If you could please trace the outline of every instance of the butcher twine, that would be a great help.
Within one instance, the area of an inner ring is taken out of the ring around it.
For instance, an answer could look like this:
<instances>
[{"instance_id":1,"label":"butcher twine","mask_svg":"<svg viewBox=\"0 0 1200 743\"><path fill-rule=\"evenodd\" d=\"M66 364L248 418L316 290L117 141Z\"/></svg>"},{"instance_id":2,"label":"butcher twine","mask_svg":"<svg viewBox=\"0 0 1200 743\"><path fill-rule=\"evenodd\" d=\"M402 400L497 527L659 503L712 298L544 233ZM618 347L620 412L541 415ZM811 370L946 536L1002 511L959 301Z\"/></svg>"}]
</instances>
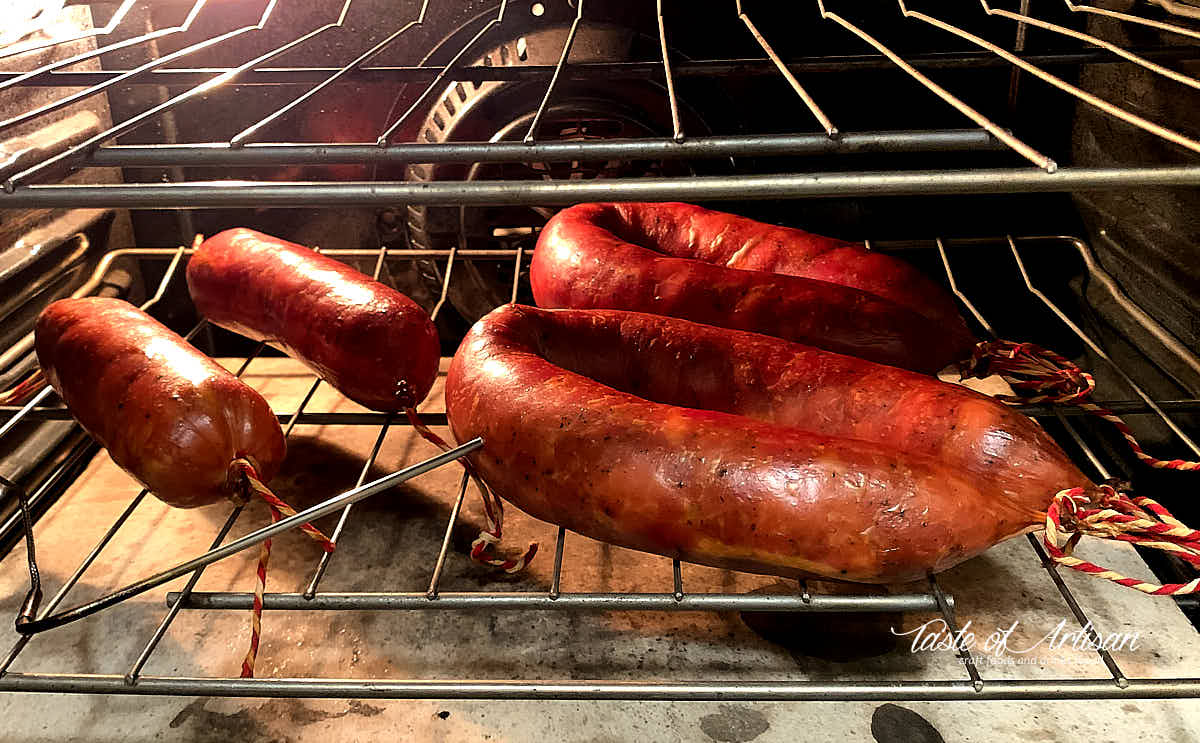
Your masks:
<instances>
[{"instance_id":1,"label":"butcher twine","mask_svg":"<svg viewBox=\"0 0 1200 743\"><path fill-rule=\"evenodd\" d=\"M273 540L267 539L260 543L259 559L256 570L256 580L251 615L251 635L250 646L243 662L240 677L245 678L253 678L261 634L261 619L266 581L267 568ZM243 477L245 491L242 496L242 502L248 501L251 494L256 495L266 502L270 510L272 524L278 522L285 513L288 517L296 515L296 511L276 496L262 483L252 465L246 459L238 459L233 462L235 468ZM326 552L334 552L335 544L321 532L309 523L304 523L299 528L319 543Z\"/></svg>"},{"instance_id":2,"label":"butcher twine","mask_svg":"<svg viewBox=\"0 0 1200 743\"><path fill-rule=\"evenodd\" d=\"M1163 596L1190 594L1200 591L1200 577L1186 583L1159 585L1128 577L1073 556L1072 552L1080 537L1086 535L1126 542L1171 553L1196 567L1200 567L1200 531L1193 530L1178 521L1163 507L1152 499L1119 493L1110 485L1101 485L1098 498L1090 498L1081 487L1058 492L1047 509L1043 542L1048 553L1057 564L1152 595Z\"/></svg>"},{"instance_id":3,"label":"butcher twine","mask_svg":"<svg viewBox=\"0 0 1200 743\"><path fill-rule=\"evenodd\" d=\"M997 374L1004 378L1012 387L1027 394L1020 396L1001 395L996 398L1004 402L1020 404L1053 403L1075 405L1113 424L1126 440L1138 459L1154 468L1187 471L1200 470L1200 462L1177 459L1161 460L1147 454L1135 439L1130 429L1120 417L1090 400L1096 385L1092 376L1064 357L1034 344L998 340L978 343L970 358L959 366L962 378L981 377Z\"/></svg>"},{"instance_id":4,"label":"butcher twine","mask_svg":"<svg viewBox=\"0 0 1200 743\"><path fill-rule=\"evenodd\" d=\"M503 502L493 494L466 459L459 459L480 493L487 525L472 542L470 556L474 561L498 568L510 574L519 572L524 569L536 554L539 546L535 543L530 544L525 553L516 558L504 558L495 556L495 550L501 541L503 520ZM450 445L421 421L415 408L409 406L405 410L409 421L421 436L443 451L451 450Z\"/></svg>"}]
</instances>

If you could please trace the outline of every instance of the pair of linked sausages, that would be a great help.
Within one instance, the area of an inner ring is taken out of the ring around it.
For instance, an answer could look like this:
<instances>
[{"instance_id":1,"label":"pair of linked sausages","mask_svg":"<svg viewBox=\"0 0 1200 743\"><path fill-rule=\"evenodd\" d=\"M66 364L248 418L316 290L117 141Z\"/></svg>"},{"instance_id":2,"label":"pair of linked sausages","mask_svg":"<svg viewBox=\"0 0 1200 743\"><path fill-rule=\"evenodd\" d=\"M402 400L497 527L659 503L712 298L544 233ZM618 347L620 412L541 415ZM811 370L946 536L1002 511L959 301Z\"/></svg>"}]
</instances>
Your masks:
<instances>
[{"instance_id":1,"label":"pair of linked sausages","mask_svg":"<svg viewBox=\"0 0 1200 743\"><path fill-rule=\"evenodd\" d=\"M945 292L906 264L850 244L680 204L588 205L563 210L543 230L530 272L535 298L545 309L508 305L477 322L454 358L446 385L447 414L455 437L485 439L472 463L498 494L532 515L607 542L709 565L787 576L822 576L873 583L894 582L945 569L1039 523L1051 494L1068 487L1091 485L1038 426L992 399L924 375L966 355L973 340ZM106 320L76 299L49 307L38 327L38 352L49 378L82 423L113 452L113 459L174 505L202 505L228 494L230 460L248 458L269 478L283 453L278 424L260 397L168 331L127 306L105 304ZM437 367L437 337L423 312L405 297L309 250L244 229L211 237L190 260L187 279L198 309L216 324L283 345L351 398L377 410L408 406L426 395ZM100 372L100 385L80 381L83 368Z\"/></svg>"},{"instance_id":2,"label":"pair of linked sausages","mask_svg":"<svg viewBox=\"0 0 1200 743\"><path fill-rule=\"evenodd\" d=\"M150 316L120 299L88 297L55 301L42 312L36 326L36 351L46 377L82 426L108 450L114 461L169 505L186 508L204 506L239 494L238 460L245 460L264 483L276 474L285 456L284 438L277 419L261 395ZM315 251L246 229L232 229L205 240L189 260L186 277L190 293L199 312L214 324L278 346L302 361L349 398L374 410L395 411L414 406L426 397L438 372L440 346L435 326L421 307L403 294Z\"/></svg>"}]
</instances>

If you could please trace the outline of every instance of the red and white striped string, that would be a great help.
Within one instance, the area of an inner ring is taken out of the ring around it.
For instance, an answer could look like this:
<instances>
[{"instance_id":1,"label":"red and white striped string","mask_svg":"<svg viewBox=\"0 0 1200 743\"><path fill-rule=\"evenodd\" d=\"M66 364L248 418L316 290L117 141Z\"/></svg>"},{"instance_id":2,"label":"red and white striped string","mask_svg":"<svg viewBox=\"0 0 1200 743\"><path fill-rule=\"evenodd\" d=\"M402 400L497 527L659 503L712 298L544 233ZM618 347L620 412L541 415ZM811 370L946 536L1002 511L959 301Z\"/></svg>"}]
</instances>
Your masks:
<instances>
[{"instance_id":1,"label":"red and white striped string","mask_svg":"<svg viewBox=\"0 0 1200 743\"><path fill-rule=\"evenodd\" d=\"M34 371L22 381L11 388L0 393L0 405L16 405L22 403L47 383L41 368Z\"/></svg>"},{"instance_id":2,"label":"red and white striped string","mask_svg":"<svg viewBox=\"0 0 1200 743\"><path fill-rule=\"evenodd\" d=\"M261 638L261 622L268 564L273 540L267 539L260 543L259 558L256 568L256 580L251 612L251 633L250 646L243 661L241 672L241 678L253 678L255 666ZM241 475L244 489L242 496L247 501L252 494L260 497L270 508L272 525L279 521L283 515L292 516L296 515L296 511L275 495L262 483L253 467L247 460L239 459L234 462L235 471ZM303 532L319 543L326 552L334 552L335 544L321 532L309 523L304 523L299 527Z\"/></svg>"},{"instance_id":3,"label":"red and white striped string","mask_svg":"<svg viewBox=\"0 0 1200 743\"><path fill-rule=\"evenodd\" d=\"M997 340L977 344L970 358L959 366L962 378L981 377L997 374L1004 378L1013 388L1023 393L1017 396L1001 395L996 398L1009 404L1024 404L1051 403L1075 405L1111 423L1122 435L1138 459L1153 468L1187 471L1200 470L1200 462L1178 459L1164 460L1153 457L1144 451L1125 422L1111 411L1091 401L1091 396L1095 388L1095 380L1090 374L1059 354L1031 343L1016 343L1009 341Z\"/></svg>"},{"instance_id":4,"label":"red and white striped string","mask_svg":"<svg viewBox=\"0 0 1200 743\"><path fill-rule=\"evenodd\" d=\"M1152 595L1169 596L1200 592L1200 577L1186 583L1160 585L1129 577L1074 556L1073 551L1081 536L1086 535L1115 540L1168 552L1200 568L1200 531L1193 530L1181 523L1159 504L1151 499L1119 493L1109 485L1101 485L1097 497L1089 497L1082 487L1063 490L1056 494L1046 513L1043 543L1050 557L1060 565Z\"/></svg>"},{"instance_id":5,"label":"red and white striped string","mask_svg":"<svg viewBox=\"0 0 1200 743\"><path fill-rule=\"evenodd\" d=\"M509 574L521 572L537 554L538 543L531 543L525 552L517 557L502 557L495 554L501 541L504 512L503 501L492 493L468 461L464 458L459 460L480 493L487 525L472 543L470 557L476 562L498 568ZM415 408L407 407L405 411L410 423L421 436L443 451L447 451L452 447L421 421Z\"/></svg>"}]
</instances>

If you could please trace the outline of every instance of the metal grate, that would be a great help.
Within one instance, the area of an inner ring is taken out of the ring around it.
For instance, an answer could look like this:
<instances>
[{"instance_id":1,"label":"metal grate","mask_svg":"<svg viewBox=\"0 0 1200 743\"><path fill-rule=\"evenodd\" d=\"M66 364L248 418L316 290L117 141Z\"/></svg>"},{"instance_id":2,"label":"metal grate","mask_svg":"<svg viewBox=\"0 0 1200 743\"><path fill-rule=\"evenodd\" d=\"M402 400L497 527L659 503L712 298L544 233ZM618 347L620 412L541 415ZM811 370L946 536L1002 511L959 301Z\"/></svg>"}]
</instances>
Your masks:
<instances>
[{"instance_id":1,"label":"metal grate","mask_svg":"<svg viewBox=\"0 0 1200 743\"><path fill-rule=\"evenodd\" d=\"M1125 167L1058 167L1055 160L926 75L929 69L974 66L1011 68L1011 100L1022 76L1035 78L1081 104L1169 143L1185 154L1200 152L1200 142L1170 122L1154 121L1074 85L1051 70L1064 64L1131 63L1186 88L1200 88L1198 79L1166 66L1167 62L1200 58L1199 32L1170 16L1164 21L1063 0L1073 14L1103 17L1125 26L1151 28L1177 42L1152 49L1129 49L1029 14L1009 11L980 0L982 22L1013 25L1018 40L1016 54L950 22L897 1L887 40L872 34L848 16L852 3L815 1L811 16L850 43L866 43L876 54L784 61L754 22L754 11L738 0L727 11L756 41L767 58L672 60L668 49L670 12L658 4L659 61L569 63L572 45L589 6L580 0L557 64L522 67L462 66L484 36L504 22L509 0L502 0L489 20L441 67L367 67L372 60L426 22L428 2L381 41L339 67L274 68L271 61L345 25L353 0L329 7L330 21L234 67L196 69L175 66L202 51L233 43L270 26L280 0L268 0L257 22L195 42L129 70L94 72L68 71L73 63L187 31L200 15L218 11L196 0L181 25L137 36L31 70L0 73L0 90L17 85L84 86L54 102L0 122L0 132L89 97L131 85L188 85L183 91L63 151L33 162L13 162L0 168L4 186L0 207L108 206L134 208L272 206L559 204L588 200L636 200L746 198L1101 190L1153 185L1200 186L1200 165L1135 164ZM846 154L867 151L891 153L1007 149L1032 166L940 171L913 170L587 181L520 181L235 183L201 181L128 185L40 184L65 169L96 166L146 167L195 165L235 167L275 164L493 162L644 157L690 159L753 155ZM563 143L539 140L539 125L562 79L636 77L663 80L674 129L671 137ZM786 135L749 134L689 138L681 125L675 80L686 76L780 74L804 103L822 133ZM530 79L545 82L545 92L522 141L505 143L460 142L433 144L393 142L394 134L450 81ZM842 132L803 83L813 71L851 71L865 68L902 70L915 92L927 90L960 115L967 131ZM374 78L426 83L406 111L388 120L373 143L316 145L268 141L271 129L341 82ZM154 145L113 145L112 140L231 85L293 85L303 91L226 141ZM968 44L968 51L927 54L901 54L907 35L936 28L948 49ZM1059 53L1021 54L1029 26L1080 47Z\"/></svg>"},{"instance_id":2,"label":"metal grate","mask_svg":"<svg viewBox=\"0 0 1200 743\"><path fill-rule=\"evenodd\" d=\"M192 573L183 590L167 595L168 611L125 675L6 672L30 640L22 637L0 665L0 691L29 691L242 696L464 698L829 700L898 699L1171 698L1200 696L1200 678L1128 678L1106 650L1097 651L1110 676L1093 679L986 680L966 650L960 651L966 678L925 681L840 680L835 682L739 682L526 681L276 678L245 679L144 676L140 672L177 616L183 609L242 610L250 608L251 593L201 593L193 591L205 565L310 519L342 509L334 538L341 536L351 502L397 481L453 460L463 448L364 485L389 428L408 424L401 418L372 413L315 413L304 410L321 381L315 378L297 409L279 414L288 434L301 421L379 427L378 436L364 463L355 488L285 520L221 546L242 510L235 507L212 542L213 551L163 574L173 578ZM265 594L265 610L298 612L366 610L583 611L937 612L954 632L958 626L956 604L931 575L927 592L881 596L836 596L810 593L802 582L794 595L687 592L678 561L673 562L672 593L582 593L560 591L566 530L558 529L550 590L545 592L442 592L438 588L452 533L465 496L467 480L462 478L427 588L405 592L336 593L319 590L325 568L338 553L322 555L304 592ZM1027 290L1027 300L1051 309L1066 329L1112 364L1095 341L1030 280L1021 246L1038 248L1040 256L1055 245L1078 251L1091 277L1134 316L1136 308L1092 261L1085 243L1068 237L1006 238L998 240L940 240L905 244L872 243L872 248L935 251L956 294L986 330L992 327L959 285L948 248L977 249L983 243L1007 246ZM1171 413L1200 411L1200 399L1157 401L1126 377L1137 399L1107 402L1107 406L1129 414L1151 414L1169 426L1184 445L1200 456L1200 449L1172 419ZM121 527L147 496L144 490L134 498L45 608L48 615L61 604L103 549L117 548ZM84 294L97 284L112 260L122 255L171 261L149 307L153 306L169 287L188 249L124 249L108 254ZM1100 477L1109 477L1111 465L1084 440L1072 418L1077 411L1028 406L1023 410L1036 417L1054 417ZM525 251L426 251L446 260L441 307L456 259L513 260L512 296L516 297ZM1046 570L1074 620L1094 639L1098 631L1031 534L1032 555ZM1 437L19 421L68 417L62 407L45 405L48 390L21 408L0 408L7 421L0 429ZM374 276L378 277L388 256L412 258L412 252L390 253L386 247L376 251L324 251L338 258L376 257ZM261 343L237 370L240 376L263 348ZM426 423L445 424L444 415L424 415ZM1142 319L1147 334L1161 332L1149 319ZM192 339L204 325L203 321L187 335Z\"/></svg>"}]
</instances>

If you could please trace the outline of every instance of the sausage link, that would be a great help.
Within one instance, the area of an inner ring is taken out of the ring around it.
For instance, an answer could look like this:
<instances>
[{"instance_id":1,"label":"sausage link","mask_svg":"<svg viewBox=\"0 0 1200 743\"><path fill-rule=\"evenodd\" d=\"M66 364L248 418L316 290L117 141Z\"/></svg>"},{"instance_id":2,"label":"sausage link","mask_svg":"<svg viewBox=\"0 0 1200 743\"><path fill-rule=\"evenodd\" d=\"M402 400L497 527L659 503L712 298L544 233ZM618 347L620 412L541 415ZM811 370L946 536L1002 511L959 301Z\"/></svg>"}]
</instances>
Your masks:
<instances>
[{"instance_id":1,"label":"sausage link","mask_svg":"<svg viewBox=\"0 0 1200 743\"><path fill-rule=\"evenodd\" d=\"M558 212L541 233L529 273L536 303L544 307L624 309L673 316L729 328L754 331L913 370L932 372L965 357L975 342L945 291L905 262L866 250L863 246L682 204L583 204Z\"/></svg>"},{"instance_id":2,"label":"sausage link","mask_svg":"<svg viewBox=\"0 0 1200 743\"><path fill-rule=\"evenodd\" d=\"M285 455L284 439L277 420L266 401L258 393L153 318L120 299L93 297L55 301L40 314L36 326L36 352L47 379L82 426L108 451L114 461L166 503L182 509L207 505L235 494L238 477L231 463L240 457L249 461L264 482L275 475Z\"/></svg>"},{"instance_id":3,"label":"sausage link","mask_svg":"<svg viewBox=\"0 0 1200 743\"><path fill-rule=\"evenodd\" d=\"M472 461L498 494L532 515L606 542L719 567L790 576L814 575L876 584L907 580L957 564L1006 538L1036 528L1053 493L1064 487L1092 485L1035 425L981 395L918 375L753 334L710 327L671 318L616 311L552 311L511 305L498 309L476 324L456 354L447 377L446 400L450 425L459 441L482 435L485 445Z\"/></svg>"},{"instance_id":4,"label":"sausage link","mask_svg":"<svg viewBox=\"0 0 1200 743\"><path fill-rule=\"evenodd\" d=\"M248 229L241 228L224 231L204 241L188 261L187 282L196 308L211 322L256 340L270 341L308 365L339 391L367 408L389 412L417 405L429 392L437 373L441 353L437 331L425 311L405 295L344 265L307 248Z\"/></svg>"}]
</instances>

